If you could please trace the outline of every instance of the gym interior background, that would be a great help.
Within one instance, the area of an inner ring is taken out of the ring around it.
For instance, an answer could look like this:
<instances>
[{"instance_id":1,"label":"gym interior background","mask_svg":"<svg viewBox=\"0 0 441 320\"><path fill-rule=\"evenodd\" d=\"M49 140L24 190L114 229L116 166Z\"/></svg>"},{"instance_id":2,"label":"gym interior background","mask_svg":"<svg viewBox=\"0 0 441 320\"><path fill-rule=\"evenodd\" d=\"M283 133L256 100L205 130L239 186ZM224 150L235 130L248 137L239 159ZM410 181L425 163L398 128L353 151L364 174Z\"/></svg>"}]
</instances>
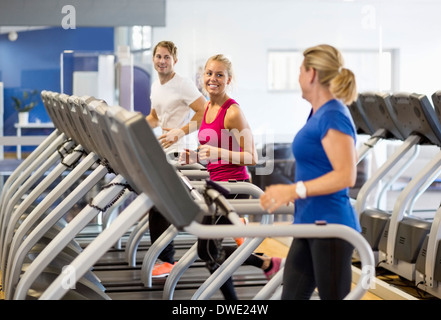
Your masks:
<instances>
[{"instance_id":1,"label":"gym interior background","mask_svg":"<svg viewBox=\"0 0 441 320\"><path fill-rule=\"evenodd\" d=\"M179 48L179 59L176 69L185 76L195 78L201 65L212 54L222 52L232 59L237 77L233 94L244 110L255 135L272 133L276 142L289 142L302 125L308 110L296 86L298 67L297 53L309 46L319 43L330 43L347 53L347 64L356 70L361 90L383 90L416 92L430 95L439 88L438 76L441 68L439 61L441 46L436 40L441 26L438 15L441 4L434 0L345 1L341 0L226 0L221 3L211 0L163 0L163 21L157 26L149 25L149 2L155 3L159 1L145 1L145 28L128 24L135 20L123 11L117 12L128 26L89 27L80 25L80 1L27 1L41 4L43 8L50 3L59 10L48 12L48 17L39 17L40 21L47 21L55 14L53 25L47 28L34 28L46 26L26 26L19 28L11 25L14 21L14 15L0 19L0 79L5 89L5 134L15 130L8 121L11 106L7 91L19 88L60 91L60 55L65 49L80 52L117 52L117 47L129 45L134 53L134 63L145 70L154 78L151 65L151 46L164 39L174 40ZM62 29L61 22L63 17L62 4L74 4L78 2L76 14L77 21L76 29ZM94 10L92 15L103 18L108 24L117 19L106 14L111 6L99 6L98 2L88 10ZM271 59L275 54L283 54L285 60L281 66L275 66ZM31 119L38 117L43 121L47 119L44 115L33 116L34 113L43 113L41 107L31 112ZM18 37L15 41L9 41L8 34L16 29ZM391 55L381 63L377 54ZM125 4L129 13L130 1L111 1ZM9 15L2 7L1 16ZM45 14L43 9L38 14Z\"/></svg>"},{"instance_id":2,"label":"gym interior background","mask_svg":"<svg viewBox=\"0 0 441 320\"><path fill-rule=\"evenodd\" d=\"M91 54L117 54L119 48L126 46L130 48L136 70L133 109L148 113L150 84L156 76L151 64L151 46L164 39L174 40L179 49L179 60L176 67L177 72L196 80L201 67L209 56L221 52L232 59L237 77L232 94L241 105L252 128L257 144L276 143L290 143L303 124L309 111L308 105L302 98L296 81L303 48L319 43L330 43L344 52L347 66L356 72L360 91L415 92L430 95L439 89L438 75L441 68L439 61L441 47L436 40L441 26L437 14L441 6L437 0L348 1L344 0L238 0L226 0L221 3L210 0L152 0L140 2L120 1L85 3L61 1L24 1L22 7L14 2L0 4L0 81L3 91L0 107L4 115L0 119L0 135L16 135L17 112L13 109L11 96L17 95L23 90L50 90L72 94L72 84L63 86L62 53L68 50L80 55ZM42 103L30 112L30 122L45 122L49 120ZM70 11L61 12L67 4L75 8L75 28L65 29L61 24ZM77 62L78 71L96 70L97 62ZM377 161L382 161L387 155L387 149L377 152ZM4 151L15 151L15 146L7 146ZM38 129L23 134L39 134ZM22 147L25 152L33 147Z\"/></svg>"},{"instance_id":3,"label":"gym interior background","mask_svg":"<svg viewBox=\"0 0 441 320\"><path fill-rule=\"evenodd\" d=\"M303 125L310 108L302 98L296 81L303 49L319 43L329 43L340 49L346 58L346 66L356 73L360 91L415 92L430 96L441 88L438 77L441 72L441 44L437 41L441 27L439 16L441 5L437 0L255 0L150 0L142 3L127 1L97 1L92 4L85 4L78 1L29 1L0 3L0 96L0 135L16 136L17 111L13 107L11 98L25 90L46 90L76 94L73 83L66 83L64 59L73 53L76 59L76 71L94 72L97 68L96 61L79 58L101 55L117 55L121 48L129 47L138 74L134 74L134 95L131 107L144 113L149 111L149 88L156 76L151 63L152 46L160 40L173 40L179 49L176 71L196 81L205 60L213 54L224 53L232 60L237 77L232 95L240 104L252 128L258 144L275 143L283 147L290 143L296 133ZM376 149L365 170L374 170L392 151L394 143ZM67 15L61 11L65 5L72 5L76 10L76 28L62 28L62 18ZM30 113L30 122L48 122L49 118L41 101ZM423 159L417 161L427 161L435 151L423 151ZM6 146L4 157L16 151L16 146ZM46 134L45 128L27 134ZM116 88L108 94L116 97ZM410 178L415 172L410 169L407 173ZM31 151L33 147L23 147L24 151ZM285 160L290 156L281 151ZM119 7L116 14L112 7Z\"/></svg>"}]
</instances>

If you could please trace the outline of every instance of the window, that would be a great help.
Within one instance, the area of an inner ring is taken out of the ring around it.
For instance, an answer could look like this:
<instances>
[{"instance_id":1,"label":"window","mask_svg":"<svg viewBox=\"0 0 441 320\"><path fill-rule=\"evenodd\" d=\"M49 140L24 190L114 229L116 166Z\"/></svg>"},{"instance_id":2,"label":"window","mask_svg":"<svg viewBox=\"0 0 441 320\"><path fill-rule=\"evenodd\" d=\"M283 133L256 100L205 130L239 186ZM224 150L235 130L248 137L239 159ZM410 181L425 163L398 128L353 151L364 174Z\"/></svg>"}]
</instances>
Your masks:
<instances>
[{"instance_id":1,"label":"window","mask_svg":"<svg viewBox=\"0 0 441 320\"><path fill-rule=\"evenodd\" d=\"M147 50L151 49L151 26L133 26L131 31L131 47L132 51L144 50L148 49Z\"/></svg>"},{"instance_id":2,"label":"window","mask_svg":"<svg viewBox=\"0 0 441 320\"><path fill-rule=\"evenodd\" d=\"M395 73L395 66L397 59L397 50L380 50L342 50L343 57L345 61L345 66L354 72L357 81L358 91L391 91L397 87ZM295 92L300 90L298 82L299 69L303 59L302 51L296 50L271 50L268 54L268 90L276 92Z\"/></svg>"},{"instance_id":3,"label":"window","mask_svg":"<svg viewBox=\"0 0 441 320\"><path fill-rule=\"evenodd\" d=\"M270 51L268 55L268 83L270 91L296 91L300 90L298 82L299 69L304 57L300 51Z\"/></svg>"}]
</instances>

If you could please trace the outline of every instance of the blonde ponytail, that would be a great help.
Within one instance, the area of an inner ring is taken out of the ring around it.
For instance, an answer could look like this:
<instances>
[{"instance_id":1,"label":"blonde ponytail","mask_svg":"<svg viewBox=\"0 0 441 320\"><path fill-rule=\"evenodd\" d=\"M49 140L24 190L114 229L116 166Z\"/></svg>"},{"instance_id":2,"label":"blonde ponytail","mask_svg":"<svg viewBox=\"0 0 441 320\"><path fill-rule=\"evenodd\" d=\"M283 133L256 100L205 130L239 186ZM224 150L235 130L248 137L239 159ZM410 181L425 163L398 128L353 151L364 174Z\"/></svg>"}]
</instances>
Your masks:
<instances>
[{"instance_id":1,"label":"blonde ponytail","mask_svg":"<svg viewBox=\"0 0 441 320\"><path fill-rule=\"evenodd\" d=\"M333 95L347 105L351 104L356 98L357 92L355 76L351 70L343 67L343 59L341 53L335 48L329 45L323 44L306 49L303 54L304 56L304 65L307 71L312 67L317 71L318 77L320 84L327 86Z\"/></svg>"},{"instance_id":2,"label":"blonde ponytail","mask_svg":"<svg viewBox=\"0 0 441 320\"><path fill-rule=\"evenodd\" d=\"M346 68L342 68L340 72L331 80L330 85L330 90L334 95L338 99L343 100L341 101L347 105L349 105L357 98L357 90L356 85L355 76L351 70Z\"/></svg>"}]
</instances>

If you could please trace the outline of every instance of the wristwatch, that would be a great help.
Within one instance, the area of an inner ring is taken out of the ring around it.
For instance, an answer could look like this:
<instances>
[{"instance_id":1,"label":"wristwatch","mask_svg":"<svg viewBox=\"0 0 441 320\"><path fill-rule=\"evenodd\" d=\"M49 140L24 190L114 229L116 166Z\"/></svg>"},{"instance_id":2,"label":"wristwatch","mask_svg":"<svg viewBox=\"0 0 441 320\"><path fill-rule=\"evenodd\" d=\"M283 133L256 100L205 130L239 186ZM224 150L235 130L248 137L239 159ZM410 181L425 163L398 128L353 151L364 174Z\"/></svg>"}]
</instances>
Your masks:
<instances>
[{"instance_id":1,"label":"wristwatch","mask_svg":"<svg viewBox=\"0 0 441 320\"><path fill-rule=\"evenodd\" d=\"M305 199L307 191L305 186L303 182L304 181L300 181L296 182L296 192L298 196L302 199Z\"/></svg>"}]
</instances>

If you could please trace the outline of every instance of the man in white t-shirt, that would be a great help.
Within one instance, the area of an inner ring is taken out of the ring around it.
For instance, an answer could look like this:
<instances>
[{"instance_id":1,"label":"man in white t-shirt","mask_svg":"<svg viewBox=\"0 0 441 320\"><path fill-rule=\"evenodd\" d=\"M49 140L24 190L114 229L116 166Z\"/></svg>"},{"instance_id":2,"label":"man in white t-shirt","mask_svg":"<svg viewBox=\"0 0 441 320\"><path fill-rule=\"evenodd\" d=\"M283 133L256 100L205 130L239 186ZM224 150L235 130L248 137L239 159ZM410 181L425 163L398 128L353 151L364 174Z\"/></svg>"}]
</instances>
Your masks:
<instances>
[{"instance_id":1,"label":"man in white t-shirt","mask_svg":"<svg viewBox=\"0 0 441 320\"><path fill-rule=\"evenodd\" d=\"M177 49L173 42L169 41L161 41L155 47L153 53L153 61L154 67L158 74L158 79L152 84L151 93L151 112L146 118L149 124L152 128L161 127L162 133L158 138L162 146L167 154L181 151L185 148L189 148L193 149L197 146L196 135L201 123L205 109L206 100L193 82L190 80L181 76L174 71L174 67L177 61ZM154 278L167 276L175 264L174 255L175 251L173 241L160 253L159 258L163 263L156 263L151 274ZM154 206L149 213L149 224L151 243L155 242L160 235L168 228L170 224ZM195 131L193 143L186 138Z\"/></svg>"},{"instance_id":2,"label":"man in white t-shirt","mask_svg":"<svg viewBox=\"0 0 441 320\"><path fill-rule=\"evenodd\" d=\"M162 41L157 44L153 52L153 61L154 67L158 74L158 79L152 84L151 93L151 111L146 119L152 128L158 127L162 128L162 134L158 138L166 152L180 151L184 148L195 147L190 140L183 138L193 132L196 132L200 125L204 114L206 100L193 82L189 79L182 77L174 71L174 67L177 62L177 47L170 41Z\"/></svg>"}]
</instances>

